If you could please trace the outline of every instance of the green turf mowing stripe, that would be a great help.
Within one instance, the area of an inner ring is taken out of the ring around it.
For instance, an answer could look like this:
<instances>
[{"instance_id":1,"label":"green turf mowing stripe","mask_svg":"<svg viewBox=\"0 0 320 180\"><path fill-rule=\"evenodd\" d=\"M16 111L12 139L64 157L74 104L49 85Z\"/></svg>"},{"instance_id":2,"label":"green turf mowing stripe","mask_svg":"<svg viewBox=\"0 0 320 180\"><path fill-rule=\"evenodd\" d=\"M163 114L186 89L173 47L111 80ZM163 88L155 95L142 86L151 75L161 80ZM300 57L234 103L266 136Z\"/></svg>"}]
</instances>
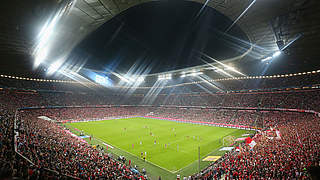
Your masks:
<instances>
[{"instance_id":1,"label":"green turf mowing stripe","mask_svg":"<svg viewBox=\"0 0 320 180\"><path fill-rule=\"evenodd\" d=\"M247 132L246 130L233 129L220 127L198 125L185 123L179 123L171 121L152 119L137 117L138 118L121 119L117 119L101 121L70 123L71 126L84 131L88 134L93 136L108 144L110 144L139 158L141 153L147 152L147 161L155 165L167 170L172 173L180 171L197 161L198 153L198 147L199 145L201 150L200 154L202 158L221 147L222 143L221 139L226 136L231 135L238 137ZM156 139L156 144L153 143Z\"/></svg>"}]
</instances>

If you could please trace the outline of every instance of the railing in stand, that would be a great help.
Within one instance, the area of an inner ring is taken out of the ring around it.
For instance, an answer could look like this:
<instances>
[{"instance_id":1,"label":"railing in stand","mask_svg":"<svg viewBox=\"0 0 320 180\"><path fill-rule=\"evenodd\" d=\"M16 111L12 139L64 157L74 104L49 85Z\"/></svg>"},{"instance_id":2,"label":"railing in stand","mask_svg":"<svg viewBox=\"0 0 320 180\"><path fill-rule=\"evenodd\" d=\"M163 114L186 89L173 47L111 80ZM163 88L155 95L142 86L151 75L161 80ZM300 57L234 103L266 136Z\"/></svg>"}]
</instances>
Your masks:
<instances>
[{"instance_id":1,"label":"railing in stand","mask_svg":"<svg viewBox=\"0 0 320 180\"><path fill-rule=\"evenodd\" d=\"M23 155L19 152L18 153L17 144L17 138L19 135L18 127L17 122L17 117L18 111L21 109L16 109L14 120L14 147L15 153L28 162L32 165L35 165L32 161ZM45 170L49 172L54 173L54 174L63 176L73 179L81 179L70 175L62 174L61 174L58 172L54 170L46 168L42 168Z\"/></svg>"}]
</instances>

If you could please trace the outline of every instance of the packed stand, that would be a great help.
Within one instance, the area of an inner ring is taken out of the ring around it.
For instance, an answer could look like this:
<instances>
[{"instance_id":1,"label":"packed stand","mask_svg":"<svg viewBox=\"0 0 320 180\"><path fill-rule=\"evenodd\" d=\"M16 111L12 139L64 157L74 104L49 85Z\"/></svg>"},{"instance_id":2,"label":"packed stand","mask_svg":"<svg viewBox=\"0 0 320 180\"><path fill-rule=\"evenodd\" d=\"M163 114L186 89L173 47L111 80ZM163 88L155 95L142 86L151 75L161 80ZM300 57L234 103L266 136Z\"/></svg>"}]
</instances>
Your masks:
<instances>
[{"instance_id":1,"label":"packed stand","mask_svg":"<svg viewBox=\"0 0 320 180\"><path fill-rule=\"evenodd\" d=\"M283 108L313 110L320 112L320 93L319 89L305 90L276 91L233 93L209 93L194 85L182 87L185 93L173 94L157 94L150 97L138 94L122 95L111 93L91 91L87 88L70 85L70 87L61 87L65 84L42 82L37 82L12 80L0 79L0 87L13 87L17 88L50 90L52 92L44 92L0 89L0 147L1 177L21 177L25 179L36 179L42 177L49 178L66 178L65 176L44 169L43 166L69 175L82 178L91 177L101 177L110 178L118 176L125 178L140 178L136 175L131 173L128 168L107 156L72 138L64 130L52 122L38 119L35 116L37 112L52 118L60 120L71 119L76 120L88 118L102 118L124 114L131 115L143 115L152 112L154 116L190 120L263 127L273 127L279 129L282 136L281 140L270 140L261 135L255 138L257 144L252 151L246 146L242 148L240 153L231 153L225 156L226 160L222 163L210 167L198 177L205 179L219 175L241 179L260 177L267 177L274 179L285 177L291 179L296 177L301 178L305 176L305 169L319 161L319 120L312 115L305 115L294 113L289 113L262 111L250 111L196 108L195 109L177 108L117 108L107 111L103 108L62 108L58 111L53 109L32 110L35 114L20 115L20 120L24 120L24 124L19 124L21 133L18 139L18 148L21 153L30 159L35 165L22 158L14 152L13 127L15 110L22 107L73 106L119 105L123 104L132 105L144 104L159 105L215 107L241 107L264 108ZM319 83L318 75L298 77L309 78L310 82L303 82L297 77L285 79L281 85L284 78L265 80L262 88L277 87L279 83L282 87L297 85L301 86ZM231 89L253 88L253 85L238 85L243 81L225 81L222 85ZM58 162L54 164L48 162L61 160L63 155L68 156L68 163L64 164ZM255 84L253 80L246 80L250 83ZM197 94L189 93L196 89ZM151 101L142 101L149 97ZM107 168L111 174L104 172ZM77 164L73 159L79 160Z\"/></svg>"},{"instance_id":2,"label":"packed stand","mask_svg":"<svg viewBox=\"0 0 320 180\"><path fill-rule=\"evenodd\" d=\"M271 116L279 116L277 121L270 122L269 125L273 124L272 128L267 131L263 131L257 134L253 139L257 144L252 148L248 145L240 146L239 151L233 151L224 155L223 160L210 166L199 174L195 175L192 179L219 179L224 177L224 179L259 179L262 177L266 179L306 179L310 177L309 170L315 167L319 169L320 155L320 119L314 115L310 114L296 113L278 113L274 112ZM270 137L270 131L280 131L280 138Z\"/></svg>"},{"instance_id":3,"label":"packed stand","mask_svg":"<svg viewBox=\"0 0 320 180\"><path fill-rule=\"evenodd\" d=\"M58 125L54 122L37 118L39 113L32 110L26 110L18 115L20 121L19 130L19 135L17 139L17 148L19 153L20 153L35 163L35 165L43 168L47 168L69 176L70 177L74 177L82 179L93 179L97 178L112 179L146 179L141 175L133 172L125 165L111 158L105 153L94 148L89 144L75 138L62 127Z\"/></svg>"},{"instance_id":4,"label":"packed stand","mask_svg":"<svg viewBox=\"0 0 320 180\"><path fill-rule=\"evenodd\" d=\"M76 107L72 108L56 108L38 109L34 109L33 112L38 114L38 116L45 116L55 121L62 122L80 121L97 120L102 120L113 118L123 118L137 116L142 116L146 114L147 114L146 108L132 107L89 107L91 108L85 107Z\"/></svg>"}]
</instances>

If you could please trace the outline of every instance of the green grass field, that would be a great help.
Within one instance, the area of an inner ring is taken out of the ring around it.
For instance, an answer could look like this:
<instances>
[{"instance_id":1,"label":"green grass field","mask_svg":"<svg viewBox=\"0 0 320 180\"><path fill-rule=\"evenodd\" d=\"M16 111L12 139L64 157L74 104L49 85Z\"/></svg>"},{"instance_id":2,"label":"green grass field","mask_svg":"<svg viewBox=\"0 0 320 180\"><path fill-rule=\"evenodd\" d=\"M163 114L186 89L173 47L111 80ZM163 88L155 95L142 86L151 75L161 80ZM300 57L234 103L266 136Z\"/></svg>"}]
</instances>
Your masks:
<instances>
[{"instance_id":1,"label":"green grass field","mask_svg":"<svg viewBox=\"0 0 320 180\"><path fill-rule=\"evenodd\" d=\"M235 137L239 137L243 134L250 133L250 131L227 128L199 125L162 120L137 117L138 118L118 119L101 121L83 122L66 124L69 126L82 130L87 134L119 149L126 154L135 156L134 159L141 159L141 152L147 152L146 161L152 165L174 174L181 171L191 165L196 163L198 159L198 146L200 146L200 155L202 159L208 155L223 155L216 150L222 147L222 138L230 135ZM194 170L186 170L190 173L198 168L193 168Z\"/></svg>"}]
</instances>

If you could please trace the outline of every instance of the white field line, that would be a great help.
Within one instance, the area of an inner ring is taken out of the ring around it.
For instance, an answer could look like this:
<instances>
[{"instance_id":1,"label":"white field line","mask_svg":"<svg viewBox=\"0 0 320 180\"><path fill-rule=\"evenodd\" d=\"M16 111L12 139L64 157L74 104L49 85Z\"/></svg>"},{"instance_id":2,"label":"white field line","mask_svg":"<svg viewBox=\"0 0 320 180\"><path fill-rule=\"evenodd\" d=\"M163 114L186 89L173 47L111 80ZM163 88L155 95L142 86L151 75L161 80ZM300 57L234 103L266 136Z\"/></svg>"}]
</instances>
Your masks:
<instances>
[{"instance_id":1,"label":"white field line","mask_svg":"<svg viewBox=\"0 0 320 180\"><path fill-rule=\"evenodd\" d=\"M198 161L198 159L188 165L174 172L175 173L180 171L192 165L196 162ZM216 149L201 157L201 160L205 157L212 153L218 149L222 147L220 147Z\"/></svg>"},{"instance_id":2,"label":"white field line","mask_svg":"<svg viewBox=\"0 0 320 180\"><path fill-rule=\"evenodd\" d=\"M104 144L104 145L109 147L113 149L114 147L108 144L103 142L102 144Z\"/></svg>"},{"instance_id":3,"label":"white field line","mask_svg":"<svg viewBox=\"0 0 320 180\"><path fill-rule=\"evenodd\" d=\"M173 173L176 171L171 171L154 163L146 160L145 161L153 165L162 169L171 173ZM118 147L113 145L115 147L118 149L127 153L138 158L138 159L142 159L140 157L136 156L136 155L129 152ZM102 143L104 143L104 141L99 138L95 137L93 137Z\"/></svg>"},{"instance_id":4,"label":"white field line","mask_svg":"<svg viewBox=\"0 0 320 180\"><path fill-rule=\"evenodd\" d=\"M204 157L208 156L222 147L224 146L219 146L221 147L217 148L214 150L201 157L201 161ZM192 165L193 164L199 160L195 160L195 161L184 167L176 171L175 172L175 173L180 171Z\"/></svg>"},{"instance_id":5,"label":"white field line","mask_svg":"<svg viewBox=\"0 0 320 180\"><path fill-rule=\"evenodd\" d=\"M145 160L146 162L155 166L168 172L173 173L177 171L171 171L154 163L147 160ZM136 155L122 149L118 147L113 145L114 147L129 154L138 158L139 159L141 158L137 156ZM104 144L105 144L107 143L99 138L95 137L93 138L95 139L101 143Z\"/></svg>"},{"instance_id":6,"label":"white field line","mask_svg":"<svg viewBox=\"0 0 320 180\"><path fill-rule=\"evenodd\" d=\"M196 162L199 160L196 160L188 165L179 169L175 171L172 171L158 165L154 163L147 160L144 160L147 162L153 165L171 173L176 173L190 166ZM115 147L120 150L125 152L140 159L140 157L136 156L136 155L122 149L118 147L113 145ZM118 118L121 119L128 119L138 117L140 117L148 119L148 117L140 116L132 116L134 117ZM220 147L216 149L201 157L201 160L204 156L205 157L222 147ZM168 121L177 122L177 121L166 119L152 118L150 119L164 120ZM97 137L93 137L102 143L103 144L107 143ZM200 123L202 124L197 124L200 125L210 126L210 125ZM182 123L191 124L193 123L187 122L179 122ZM237 129L237 128L224 127L224 128ZM105 119L108 120L113 120L111 119ZM222 127L220 126L214 126L217 127ZM105 120L100 120L103 121ZM241 129L244 130L246 129Z\"/></svg>"}]
</instances>

